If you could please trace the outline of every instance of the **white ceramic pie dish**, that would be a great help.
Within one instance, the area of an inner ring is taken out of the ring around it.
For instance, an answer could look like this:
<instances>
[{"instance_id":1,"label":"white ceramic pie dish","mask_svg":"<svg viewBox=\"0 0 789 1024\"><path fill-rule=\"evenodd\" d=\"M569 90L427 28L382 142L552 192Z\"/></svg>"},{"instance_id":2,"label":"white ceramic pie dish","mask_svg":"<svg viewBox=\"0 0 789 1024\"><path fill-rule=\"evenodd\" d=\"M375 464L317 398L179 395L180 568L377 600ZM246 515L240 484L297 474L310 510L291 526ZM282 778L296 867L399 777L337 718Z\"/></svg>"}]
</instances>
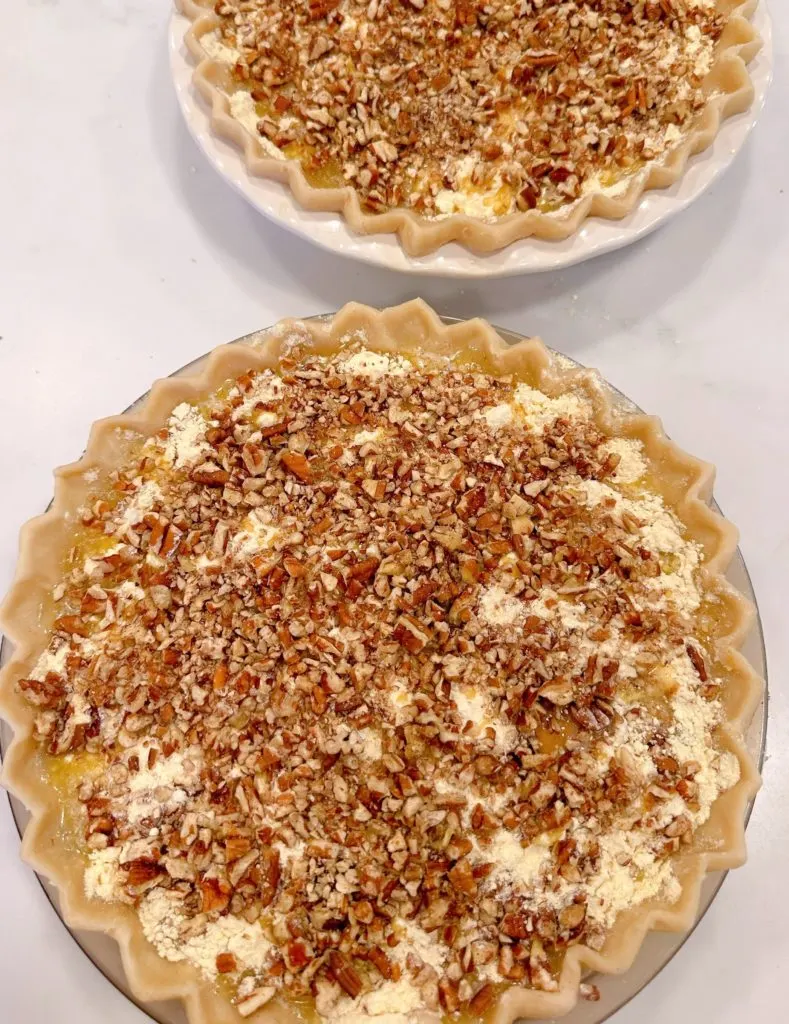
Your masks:
<instances>
[{"instance_id":1,"label":"white ceramic pie dish","mask_svg":"<svg viewBox=\"0 0 789 1024\"><path fill-rule=\"evenodd\" d=\"M250 176L246 169L241 151L215 134L210 125L208 108L195 91L192 81L194 66L182 40L191 22L176 11L171 18L169 37L170 66L179 104L190 133L213 167L259 212L281 226L331 252L395 271L441 277L472 278L502 277L560 269L625 246L650 233L692 203L727 169L745 142L762 109L772 75L773 56L770 18L764 0L760 0L752 22L762 41L762 49L747 68L754 86L754 102L747 111L724 121L711 147L690 160L681 179L669 189L647 191L633 212L620 221L589 218L576 234L563 241L549 241L532 238L517 242L500 251L480 257L454 242L424 257L409 257L395 235L360 235L353 232L340 214L309 211L301 207L286 186L269 179Z\"/></svg>"}]
</instances>

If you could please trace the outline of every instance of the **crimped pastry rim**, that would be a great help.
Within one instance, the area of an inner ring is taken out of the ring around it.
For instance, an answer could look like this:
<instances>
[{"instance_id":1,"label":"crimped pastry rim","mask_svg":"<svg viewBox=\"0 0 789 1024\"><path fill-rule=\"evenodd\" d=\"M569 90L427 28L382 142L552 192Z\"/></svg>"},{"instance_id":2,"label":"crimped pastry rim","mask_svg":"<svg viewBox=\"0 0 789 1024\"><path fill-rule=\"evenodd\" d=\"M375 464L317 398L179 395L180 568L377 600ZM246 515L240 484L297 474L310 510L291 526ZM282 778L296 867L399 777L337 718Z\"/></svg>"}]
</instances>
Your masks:
<instances>
[{"instance_id":1,"label":"crimped pastry rim","mask_svg":"<svg viewBox=\"0 0 789 1024\"><path fill-rule=\"evenodd\" d=\"M175 0L176 9L192 22L184 37L185 47L195 64L192 79L196 89L209 108L209 125L216 135L232 143L239 150L248 175L283 182L303 210L341 214L351 231L359 235L395 234L406 255L416 257L428 256L450 242L457 242L477 256L495 253L526 237L553 242L565 240L577 233L588 217L619 221L634 210L647 190L668 188L682 178L689 158L710 148L723 121L750 108L754 98L754 88L747 67L763 45L750 20L760 0L715 0L731 9L720 50L707 78L718 86L682 140L632 176L627 190L619 197L598 192L583 196L556 212L515 212L490 222L461 213L433 219L401 207L374 214L363 211L355 187L317 188L308 183L298 160L268 157L258 139L231 114L227 94L217 82L224 74L224 65L208 57L199 38L219 26L222 20L199 0Z\"/></svg>"},{"instance_id":2,"label":"crimped pastry rim","mask_svg":"<svg viewBox=\"0 0 789 1024\"><path fill-rule=\"evenodd\" d=\"M482 319L445 325L422 300L415 301L381 311L352 302L328 321L283 321L252 345L240 343L220 346L199 362L197 375L162 379L154 384L142 409L99 421L93 425L84 457L55 471L55 496L50 510L23 526L16 578L0 610L0 626L17 649L0 676L0 712L15 732L4 761L2 781L28 808L32 816L22 841L22 858L57 886L64 920L72 927L105 932L117 940L131 991L143 1002L175 998L183 1001L190 1024L240 1024L239 1012L189 965L164 961L144 938L137 914L127 906L88 899L84 892L84 862L78 854L69 853L57 834L59 804L34 768L33 712L14 690L14 682L32 668L47 633L34 618L39 601L57 573L57 557L71 530L69 513L78 508L91 485L84 477L86 470L114 464L122 447L117 432L130 429L148 436L162 427L174 405L207 395L221 382L248 369L276 366L283 338L295 324L310 334L317 352L331 350L346 334L363 331L369 348L392 352L417 349L444 355L461 354L484 359L494 374L536 375L538 386L553 395L574 388L587 393L596 419L609 434L640 439L651 462L661 461L660 485L683 496L673 503L689 534L705 548L704 581L728 606L733 628L717 642L717 661L726 678L723 694L726 717L720 740L739 758L741 780L717 800L691 851L675 863L682 882L682 895L674 905L657 899L621 914L600 953L579 945L567 951L558 992L548 993L511 985L502 995L490 1019L491 1024L509 1024L519 1018L551 1018L568 1012L576 1002L583 972L620 973L631 965L648 930L688 931L696 916L701 884L706 873L739 866L745 861L744 811L760 786L758 771L740 738L761 697L763 683L738 651L753 621L754 607L721 577L738 544L736 528L706 505L712 491L713 467L684 453L666 437L656 417L615 414L608 392L594 371L565 367L534 337L508 347ZM257 1024L285 1024L294 1018L284 1007L267 1006L247 1020Z\"/></svg>"}]
</instances>

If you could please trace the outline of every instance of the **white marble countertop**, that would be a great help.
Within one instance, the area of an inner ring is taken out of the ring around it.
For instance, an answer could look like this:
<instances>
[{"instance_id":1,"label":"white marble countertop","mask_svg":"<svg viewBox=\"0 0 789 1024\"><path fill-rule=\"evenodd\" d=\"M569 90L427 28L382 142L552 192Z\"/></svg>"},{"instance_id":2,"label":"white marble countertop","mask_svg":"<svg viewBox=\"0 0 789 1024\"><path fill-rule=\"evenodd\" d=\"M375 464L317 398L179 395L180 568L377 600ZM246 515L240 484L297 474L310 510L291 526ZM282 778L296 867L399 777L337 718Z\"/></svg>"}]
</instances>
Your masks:
<instances>
[{"instance_id":1,"label":"white marble countertop","mask_svg":"<svg viewBox=\"0 0 789 1024\"><path fill-rule=\"evenodd\" d=\"M540 334L552 345L595 367L646 409L662 413L667 429L683 446L718 465L717 499L740 531L765 625L772 690L765 783L749 829L750 863L727 880L714 906L681 953L648 989L615 1017L617 1024L732 1024L786 1021L786 963L789 958L789 628L789 476L785 470L789 431L787 323L789 319L789 92L789 8L774 1L776 81L761 122L726 177L684 215L644 243L557 275L462 286L446 281L409 279L330 257L262 221L205 165L179 119L166 60L167 2L141 0L29 0L6 5L0 113L0 374L2 381L0 592L13 573L19 525L49 502L52 467L78 457L92 420L121 410L152 382L215 345L281 318L330 310L353 298L384 306L420 294L441 312L458 316L483 315L519 332ZM0 798L0 1018L11 1024L144 1024L146 1018L109 985L62 929L30 871L18 860L18 839L6 802Z\"/></svg>"}]
</instances>

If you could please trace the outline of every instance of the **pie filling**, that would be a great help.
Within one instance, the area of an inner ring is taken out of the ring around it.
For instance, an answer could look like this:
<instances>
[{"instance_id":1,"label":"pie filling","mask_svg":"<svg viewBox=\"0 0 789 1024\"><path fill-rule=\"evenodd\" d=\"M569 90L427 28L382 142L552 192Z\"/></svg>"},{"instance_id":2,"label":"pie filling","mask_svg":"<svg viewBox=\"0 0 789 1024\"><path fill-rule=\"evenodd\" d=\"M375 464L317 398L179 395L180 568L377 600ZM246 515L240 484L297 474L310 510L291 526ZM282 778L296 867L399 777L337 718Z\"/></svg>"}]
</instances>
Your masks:
<instances>
[{"instance_id":1,"label":"pie filling","mask_svg":"<svg viewBox=\"0 0 789 1024\"><path fill-rule=\"evenodd\" d=\"M591 192L624 193L634 174L682 140L706 102L705 84L726 19L715 0L499 0L484 4L461 0L221 0L214 7L220 26L199 37L205 53L226 68L230 113L256 137L270 157L299 159L309 182L318 187L354 186L367 212L406 206L432 219L462 212L485 220L532 209L550 213Z\"/></svg>"},{"instance_id":2,"label":"pie filling","mask_svg":"<svg viewBox=\"0 0 789 1024\"><path fill-rule=\"evenodd\" d=\"M621 914L651 899L676 900L681 887L674 866L720 794L738 780L739 760L721 747L716 729L722 714L714 657L720 611L701 579L702 552L658 494L656 478L638 441L601 435L584 392L551 397L522 381L494 377L467 362L373 353L352 337L333 355L317 356L296 331L280 370L244 373L198 405L180 404L158 435L133 442L123 465L95 482L57 587L51 641L20 690L35 707L43 774L61 793L64 838L84 859L87 895L134 908L145 935L163 958L191 963L248 1017L271 1002L286 1002L306 1022L408 1024L422 1011L426 1020L481 1019L507 984L554 991L566 951L579 943L598 950Z\"/></svg>"}]
</instances>

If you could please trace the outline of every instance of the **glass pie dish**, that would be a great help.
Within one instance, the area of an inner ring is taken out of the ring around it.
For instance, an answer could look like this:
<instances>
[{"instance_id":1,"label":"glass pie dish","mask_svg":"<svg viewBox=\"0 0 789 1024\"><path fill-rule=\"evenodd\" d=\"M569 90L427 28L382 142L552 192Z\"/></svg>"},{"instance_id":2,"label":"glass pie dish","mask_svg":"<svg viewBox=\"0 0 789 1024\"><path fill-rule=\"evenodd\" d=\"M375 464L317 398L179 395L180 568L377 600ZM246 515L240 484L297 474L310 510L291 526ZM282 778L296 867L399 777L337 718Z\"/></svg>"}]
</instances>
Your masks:
<instances>
[{"instance_id":1,"label":"glass pie dish","mask_svg":"<svg viewBox=\"0 0 789 1024\"><path fill-rule=\"evenodd\" d=\"M582 1003L567 1019L578 1023L602 1020L642 987L673 954L684 940L684 935L667 935L653 934L647 941L635 965L620 977L593 978L593 984L600 989L600 999L593 1003ZM80 933L74 936L108 977L128 994L114 943L95 933ZM748 733L748 749L754 761L760 761L763 748L766 709L763 701L761 707L754 717ZM754 669L764 676L764 660L760 631L754 631L743 651ZM737 555L728 574L731 583L752 599L752 593L742 559ZM182 1013L174 1004L161 1006L149 1005L144 1008L154 1013L156 1019L163 1021L184 1020ZM722 880L720 875L710 875L705 882L700 909L702 913L713 897ZM623 396L613 393L609 396L614 405L625 411L633 412L633 406ZM265 339L267 331L263 331L243 339L248 344L255 344ZM20 829L24 827L24 811L16 804L15 812ZM500 336L510 343L520 339L510 333L501 331ZM199 360L178 373L195 372Z\"/></svg>"}]
</instances>

